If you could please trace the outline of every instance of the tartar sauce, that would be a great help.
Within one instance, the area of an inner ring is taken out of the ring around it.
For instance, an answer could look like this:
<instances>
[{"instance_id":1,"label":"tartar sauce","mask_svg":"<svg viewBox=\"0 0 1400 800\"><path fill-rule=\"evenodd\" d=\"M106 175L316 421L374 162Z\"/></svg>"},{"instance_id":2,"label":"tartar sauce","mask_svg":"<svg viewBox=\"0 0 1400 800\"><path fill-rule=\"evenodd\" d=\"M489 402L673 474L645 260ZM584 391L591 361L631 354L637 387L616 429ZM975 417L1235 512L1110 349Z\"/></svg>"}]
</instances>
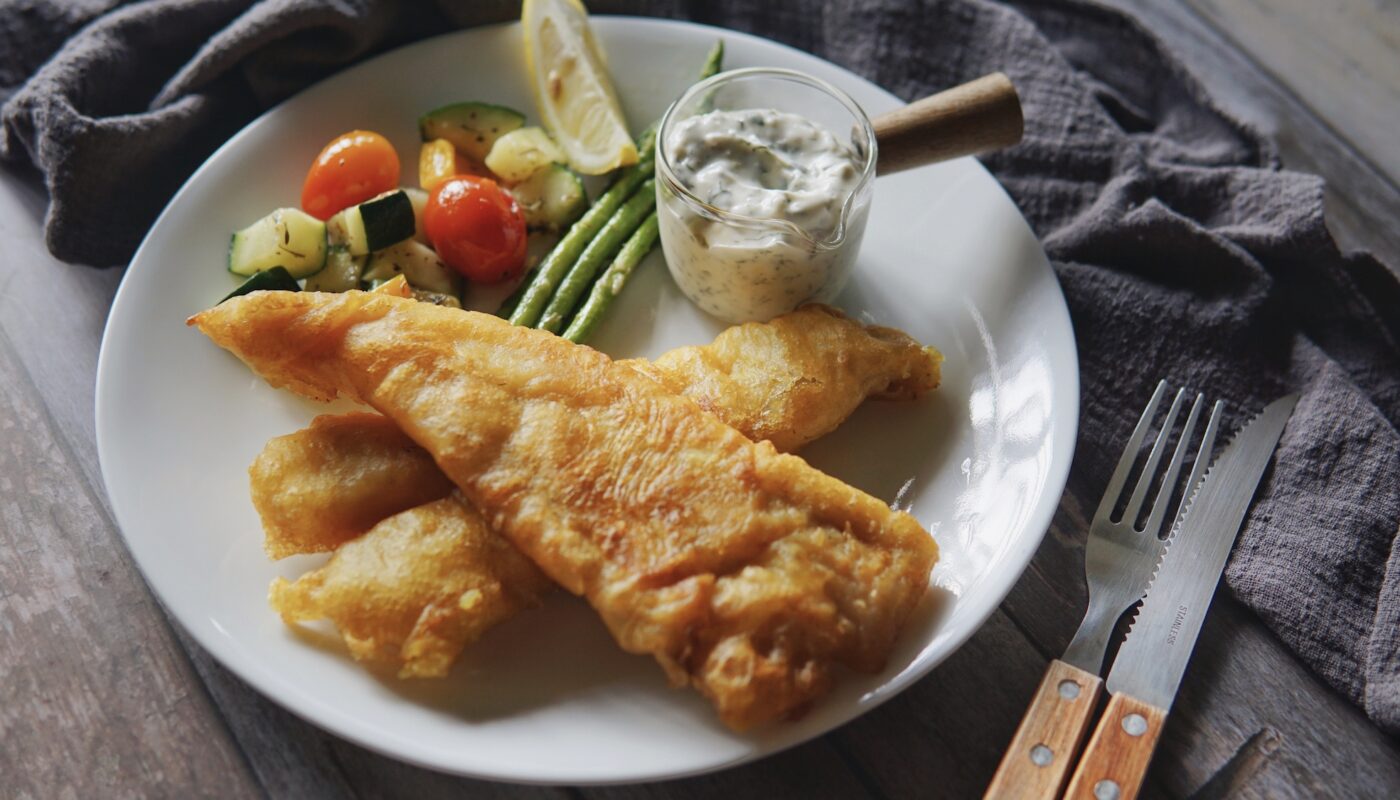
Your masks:
<instances>
[{"instance_id":1,"label":"tartar sauce","mask_svg":"<svg viewBox=\"0 0 1400 800\"><path fill-rule=\"evenodd\" d=\"M864 156L806 117L771 109L714 110L679 121L661 143L675 180L703 203L726 212L763 220L784 220L797 226L805 235L779 224L740 224L705 213L670 188L664 180L658 182L659 221L667 264L679 287L705 311L730 322L770 319L808 300L830 300L842 289L854 262L869 205L868 181L860 194ZM852 200L842 239L835 241L848 199Z\"/></svg>"}]
</instances>

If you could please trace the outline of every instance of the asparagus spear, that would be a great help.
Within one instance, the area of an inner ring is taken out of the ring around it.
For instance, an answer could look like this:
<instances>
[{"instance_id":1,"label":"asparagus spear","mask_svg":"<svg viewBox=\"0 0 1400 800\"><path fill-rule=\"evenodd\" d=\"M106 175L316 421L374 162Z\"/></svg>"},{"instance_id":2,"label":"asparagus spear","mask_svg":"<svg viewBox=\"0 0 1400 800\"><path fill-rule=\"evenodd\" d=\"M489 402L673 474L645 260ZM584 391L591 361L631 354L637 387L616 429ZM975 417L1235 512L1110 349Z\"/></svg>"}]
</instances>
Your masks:
<instances>
[{"instance_id":1,"label":"asparagus spear","mask_svg":"<svg viewBox=\"0 0 1400 800\"><path fill-rule=\"evenodd\" d=\"M704 80L716 74L721 70L724 53L724 44L722 39L719 39L709 52L705 63L700 74L699 80Z\"/></svg>"},{"instance_id":2,"label":"asparagus spear","mask_svg":"<svg viewBox=\"0 0 1400 800\"><path fill-rule=\"evenodd\" d=\"M517 325L534 327L559 284L587 246L639 185L654 172L655 130L648 128L639 138L639 163L624 169L616 181L565 234L497 313Z\"/></svg>"},{"instance_id":3,"label":"asparagus spear","mask_svg":"<svg viewBox=\"0 0 1400 800\"><path fill-rule=\"evenodd\" d=\"M656 244L659 232L657 212L653 210L637 230L627 241L613 261L594 283L588 297L564 332L563 337L576 343L583 343L591 336L612 302L621 291L634 269Z\"/></svg>"},{"instance_id":4,"label":"asparagus spear","mask_svg":"<svg viewBox=\"0 0 1400 800\"><path fill-rule=\"evenodd\" d=\"M656 205L655 180L650 179L642 183L617 213L612 216L586 248L563 278L540 319L537 327L556 333L562 330L569 314L589 287L597 273L633 233Z\"/></svg>"},{"instance_id":5,"label":"asparagus spear","mask_svg":"<svg viewBox=\"0 0 1400 800\"><path fill-rule=\"evenodd\" d=\"M589 243L641 180L653 171L655 146L655 122L638 137L639 163L622 171L616 181L568 231L540 263L523 280L515 292L505 300L497 314L515 324L530 326L537 325L557 287ZM718 40L708 54L699 77L703 81L721 70L724 51L723 40Z\"/></svg>"},{"instance_id":6,"label":"asparagus spear","mask_svg":"<svg viewBox=\"0 0 1400 800\"><path fill-rule=\"evenodd\" d=\"M582 289L575 290L572 286L566 295L562 286L545 313L540 327L556 332L561 325L567 312L566 306L572 306L577 300L577 295ZM632 269L657 241L655 235L638 237L640 230L628 240L628 245L640 247L642 241L647 241L645 248L632 254L630 266L625 266L620 275L610 266L604 273L614 285L614 293L620 291ZM724 49L724 42L720 38L709 52L699 76L702 81L718 73L722 68ZM601 315L610 301L601 301L595 304L590 293L589 302L596 309L593 313ZM597 322L597 318L587 324L588 332ZM566 281L574 279L575 273L571 272ZM551 314L551 310L561 315L557 318ZM601 277L594 285L594 290L602 280ZM596 266L589 266L589 270L596 270ZM580 335L587 336L587 330ZM575 320L583 313L580 311ZM588 274L580 270L579 274ZM568 328L573 329L572 322ZM622 260L622 254L617 257Z\"/></svg>"}]
</instances>

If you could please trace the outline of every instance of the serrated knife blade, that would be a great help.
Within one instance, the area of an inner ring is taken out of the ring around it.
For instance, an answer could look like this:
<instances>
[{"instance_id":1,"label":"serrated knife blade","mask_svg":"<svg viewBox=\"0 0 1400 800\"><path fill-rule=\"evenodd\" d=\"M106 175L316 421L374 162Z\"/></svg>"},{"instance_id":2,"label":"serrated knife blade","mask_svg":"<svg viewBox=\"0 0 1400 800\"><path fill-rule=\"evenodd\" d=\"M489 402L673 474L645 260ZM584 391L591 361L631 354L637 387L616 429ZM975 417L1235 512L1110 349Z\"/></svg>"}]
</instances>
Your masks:
<instances>
[{"instance_id":1,"label":"serrated knife blade","mask_svg":"<svg viewBox=\"0 0 1400 800\"><path fill-rule=\"evenodd\" d=\"M1170 545L1105 683L1110 693L1127 693L1164 710L1170 709L1228 556L1251 502L1297 400L1297 394L1273 402L1239 431L1209 468L1172 534Z\"/></svg>"},{"instance_id":2,"label":"serrated knife blade","mask_svg":"<svg viewBox=\"0 0 1400 800\"><path fill-rule=\"evenodd\" d=\"M1067 800L1135 800L1188 663L1226 561L1249 506L1298 399L1295 395L1277 400L1246 424L1213 462L1176 525L1161 564L1105 683L1110 698L1063 796Z\"/></svg>"}]
</instances>

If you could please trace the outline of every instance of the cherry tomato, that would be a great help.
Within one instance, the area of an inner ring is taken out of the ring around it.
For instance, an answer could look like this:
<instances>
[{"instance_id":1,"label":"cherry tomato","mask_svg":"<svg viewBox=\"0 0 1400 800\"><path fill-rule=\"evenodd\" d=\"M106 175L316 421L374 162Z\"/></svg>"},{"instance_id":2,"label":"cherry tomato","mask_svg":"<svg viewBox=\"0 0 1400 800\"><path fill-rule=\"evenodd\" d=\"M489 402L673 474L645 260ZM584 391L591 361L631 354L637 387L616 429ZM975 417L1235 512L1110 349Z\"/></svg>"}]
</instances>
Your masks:
<instances>
[{"instance_id":1,"label":"cherry tomato","mask_svg":"<svg viewBox=\"0 0 1400 800\"><path fill-rule=\"evenodd\" d=\"M486 283L503 281L517 276L524 268L527 240L526 225L523 214L513 197L488 178L458 175L441 182L432 190L423 213L424 230L442 260L472 281Z\"/></svg>"},{"instance_id":2,"label":"cherry tomato","mask_svg":"<svg viewBox=\"0 0 1400 800\"><path fill-rule=\"evenodd\" d=\"M322 150L313 163L305 179L302 197L302 209L318 219L325 220L344 208L355 205L396 187L399 181L400 161L392 145L378 133L356 130L337 137Z\"/></svg>"}]
</instances>

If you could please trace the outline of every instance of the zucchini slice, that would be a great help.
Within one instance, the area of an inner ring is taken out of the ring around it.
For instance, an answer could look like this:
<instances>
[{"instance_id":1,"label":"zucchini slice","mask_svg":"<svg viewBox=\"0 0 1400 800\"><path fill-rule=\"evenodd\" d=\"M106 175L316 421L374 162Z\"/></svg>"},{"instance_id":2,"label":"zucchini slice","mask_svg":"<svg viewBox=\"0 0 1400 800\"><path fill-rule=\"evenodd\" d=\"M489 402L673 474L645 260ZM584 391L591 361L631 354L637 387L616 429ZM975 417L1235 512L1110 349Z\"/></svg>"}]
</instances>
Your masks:
<instances>
[{"instance_id":1,"label":"zucchini slice","mask_svg":"<svg viewBox=\"0 0 1400 800\"><path fill-rule=\"evenodd\" d=\"M416 228L413 204L405 190L399 189L387 192L358 205L343 209L326 223L330 244L346 247L351 255L361 256L390 246L413 236Z\"/></svg>"},{"instance_id":2,"label":"zucchini slice","mask_svg":"<svg viewBox=\"0 0 1400 800\"><path fill-rule=\"evenodd\" d=\"M362 273L368 256L353 256L345 246L337 245L330 248L325 268L308 278L305 285L306 291L335 292L342 292L359 288Z\"/></svg>"},{"instance_id":3,"label":"zucchini slice","mask_svg":"<svg viewBox=\"0 0 1400 800\"><path fill-rule=\"evenodd\" d=\"M497 138L524 125L525 119L523 114L507 107L478 102L464 102L438 108L422 116L419 121L420 133L424 142L436 139L447 139L459 150L479 162L484 162Z\"/></svg>"},{"instance_id":4,"label":"zucchini slice","mask_svg":"<svg viewBox=\"0 0 1400 800\"><path fill-rule=\"evenodd\" d=\"M564 165L555 163L537 172L525 181L508 189L521 208L528 226L532 229L542 229L557 232L569 226L583 214L589 205L584 186L578 175Z\"/></svg>"},{"instance_id":5,"label":"zucchini slice","mask_svg":"<svg viewBox=\"0 0 1400 800\"><path fill-rule=\"evenodd\" d=\"M455 296L460 296L462 285L461 275L442 262L434 250L418 242L410 239L373 254L362 276L362 280L371 284L391 279L397 275L403 275L412 287L430 292Z\"/></svg>"},{"instance_id":6,"label":"zucchini slice","mask_svg":"<svg viewBox=\"0 0 1400 800\"><path fill-rule=\"evenodd\" d=\"M300 291L300 286L288 270L280 266L275 266L265 270L257 272L218 302L222 303L232 298L248 294L255 291Z\"/></svg>"},{"instance_id":7,"label":"zucchini slice","mask_svg":"<svg viewBox=\"0 0 1400 800\"><path fill-rule=\"evenodd\" d=\"M294 278L302 278L315 273L324 267L327 255L327 225L297 208L280 208L232 235L229 249L228 270L234 274L247 276L281 266Z\"/></svg>"},{"instance_id":8,"label":"zucchini slice","mask_svg":"<svg viewBox=\"0 0 1400 800\"><path fill-rule=\"evenodd\" d=\"M413 210L415 222L415 231L413 239L426 245L431 245L423 226L423 214L429 196L427 191L419 188L404 188L404 192L409 197Z\"/></svg>"}]
</instances>

